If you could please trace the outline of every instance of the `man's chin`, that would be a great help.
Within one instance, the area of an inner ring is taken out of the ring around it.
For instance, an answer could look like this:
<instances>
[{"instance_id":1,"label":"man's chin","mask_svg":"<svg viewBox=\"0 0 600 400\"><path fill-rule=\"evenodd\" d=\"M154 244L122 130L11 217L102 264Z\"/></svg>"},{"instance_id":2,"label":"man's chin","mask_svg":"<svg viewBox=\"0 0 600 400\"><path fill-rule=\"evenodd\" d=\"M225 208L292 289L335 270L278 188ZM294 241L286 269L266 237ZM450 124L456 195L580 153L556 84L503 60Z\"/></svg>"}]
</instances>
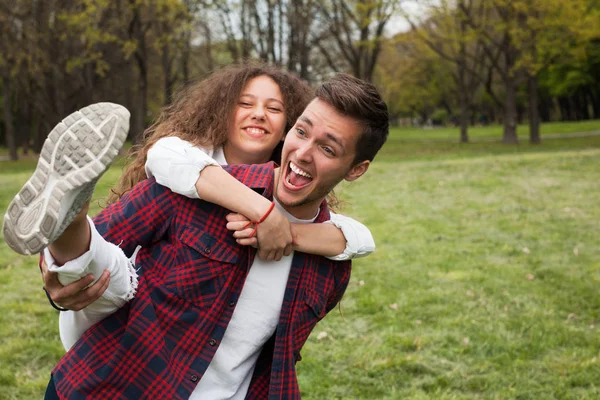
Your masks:
<instances>
[{"instance_id":1,"label":"man's chin","mask_svg":"<svg viewBox=\"0 0 600 400\"><path fill-rule=\"evenodd\" d=\"M276 192L275 197L279 203L280 204L286 209L290 208L299 207L305 204L306 204L307 200L304 198L302 198L294 196L290 196L286 193L282 194Z\"/></svg>"}]
</instances>

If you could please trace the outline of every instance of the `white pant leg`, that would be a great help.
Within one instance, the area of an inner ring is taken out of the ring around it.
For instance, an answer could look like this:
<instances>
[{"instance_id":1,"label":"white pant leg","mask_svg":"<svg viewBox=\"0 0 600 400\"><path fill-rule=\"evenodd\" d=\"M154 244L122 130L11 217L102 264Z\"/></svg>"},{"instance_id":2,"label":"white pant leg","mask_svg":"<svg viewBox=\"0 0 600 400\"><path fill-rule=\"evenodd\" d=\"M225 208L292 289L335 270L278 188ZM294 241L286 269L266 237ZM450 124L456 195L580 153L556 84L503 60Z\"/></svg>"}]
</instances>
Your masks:
<instances>
[{"instance_id":1,"label":"white pant leg","mask_svg":"<svg viewBox=\"0 0 600 400\"><path fill-rule=\"evenodd\" d=\"M132 262L119 247L104 240L95 228L92 221L88 216L91 232L90 249L79 257L60 266L56 265L53 258L48 250L44 249L44 256L49 271L56 272L62 285L66 285L80 279L91 272L97 281L105 269L110 270L110 280L108 288L100 298L81 311L71 311L61 312L59 322L60 336L64 347L68 350L81 336L87 329L100 320L113 313L134 297L137 286L137 275Z\"/></svg>"}]
</instances>

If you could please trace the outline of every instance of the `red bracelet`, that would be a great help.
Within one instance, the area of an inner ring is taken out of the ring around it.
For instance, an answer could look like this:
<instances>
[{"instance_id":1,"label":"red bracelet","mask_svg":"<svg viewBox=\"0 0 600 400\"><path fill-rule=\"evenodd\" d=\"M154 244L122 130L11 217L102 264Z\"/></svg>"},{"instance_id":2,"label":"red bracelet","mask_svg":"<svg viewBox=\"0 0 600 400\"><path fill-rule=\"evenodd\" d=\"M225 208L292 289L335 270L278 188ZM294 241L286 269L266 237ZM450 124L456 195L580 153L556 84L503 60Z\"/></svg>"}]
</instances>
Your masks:
<instances>
[{"instance_id":1,"label":"red bracelet","mask_svg":"<svg viewBox=\"0 0 600 400\"><path fill-rule=\"evenodd\" d=\"M250 237L252 237L256 234L257 230L259 224L265 221L266 219L270 214L274 208L275 204L272 201L271 204L269 208L263 216L257 221L250 221L241 229L245 229L248 227L253 224L255 225L254 229L251 234Z\"/></svg>"}]
</instances>

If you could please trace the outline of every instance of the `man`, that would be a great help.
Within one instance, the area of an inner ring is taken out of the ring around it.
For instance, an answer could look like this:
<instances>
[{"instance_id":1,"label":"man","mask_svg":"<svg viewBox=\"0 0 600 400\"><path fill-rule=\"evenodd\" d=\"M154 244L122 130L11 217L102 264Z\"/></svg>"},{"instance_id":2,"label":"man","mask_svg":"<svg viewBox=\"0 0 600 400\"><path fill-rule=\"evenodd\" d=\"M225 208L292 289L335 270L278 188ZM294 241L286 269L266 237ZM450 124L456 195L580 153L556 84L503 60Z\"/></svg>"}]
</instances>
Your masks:
<instances>
[{"instance_id":1,"label":"man","mask_svg":"<svg viewBox=\"0 0 600 400\"><path fill-rule=\"evenodd\" d=\"M277 265L266 265L254 257L256 250L238 245L222 222L229 211L213 204L176 195L150 179L139 184L119 201L103 210L95 219L97 230L110 241L119 244L130 255L136 246L142 245L135 263L140 267L139 285L134 299L86 331L55 368L49 391L52 396L53 385L60 398L170 399L223 398L300 398L294 363L300 359L300 350L314 327L341 299L350 278L350 263L335 263L322 257L296 252ZM388 131L387 108L374 87L348 75L340 74L317 89L315 97L286 137L283 147L281 169L271 163L252 166L230 166L225 169L243 183L271 199L292 219L305 223L327 221L329 213L324 199L340 180L354 180L362 176L386 139Z\"/></svg>"}]
</instances>

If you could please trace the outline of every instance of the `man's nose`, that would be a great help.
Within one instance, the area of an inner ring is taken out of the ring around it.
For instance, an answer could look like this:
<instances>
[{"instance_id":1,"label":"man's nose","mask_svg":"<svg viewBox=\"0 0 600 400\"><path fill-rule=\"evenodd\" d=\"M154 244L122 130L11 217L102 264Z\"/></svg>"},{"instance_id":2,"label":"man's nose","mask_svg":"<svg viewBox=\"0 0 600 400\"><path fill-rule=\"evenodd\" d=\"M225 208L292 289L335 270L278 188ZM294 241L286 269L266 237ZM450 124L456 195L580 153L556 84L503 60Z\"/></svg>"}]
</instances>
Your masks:
<instances>
[{"instance_id":1,"label":"man's nose","mask_svg":"<svg viewBox=\"0 0 600 400\"><path fill-rule=\"evenodd\" d=\"M313 161L312 160L312 149L313 145L309 142L311 141L307 141L302 143L302 145L297 148L296 153L296 157L298 161L309 162Z\"/></svg>"}]
</instances>

